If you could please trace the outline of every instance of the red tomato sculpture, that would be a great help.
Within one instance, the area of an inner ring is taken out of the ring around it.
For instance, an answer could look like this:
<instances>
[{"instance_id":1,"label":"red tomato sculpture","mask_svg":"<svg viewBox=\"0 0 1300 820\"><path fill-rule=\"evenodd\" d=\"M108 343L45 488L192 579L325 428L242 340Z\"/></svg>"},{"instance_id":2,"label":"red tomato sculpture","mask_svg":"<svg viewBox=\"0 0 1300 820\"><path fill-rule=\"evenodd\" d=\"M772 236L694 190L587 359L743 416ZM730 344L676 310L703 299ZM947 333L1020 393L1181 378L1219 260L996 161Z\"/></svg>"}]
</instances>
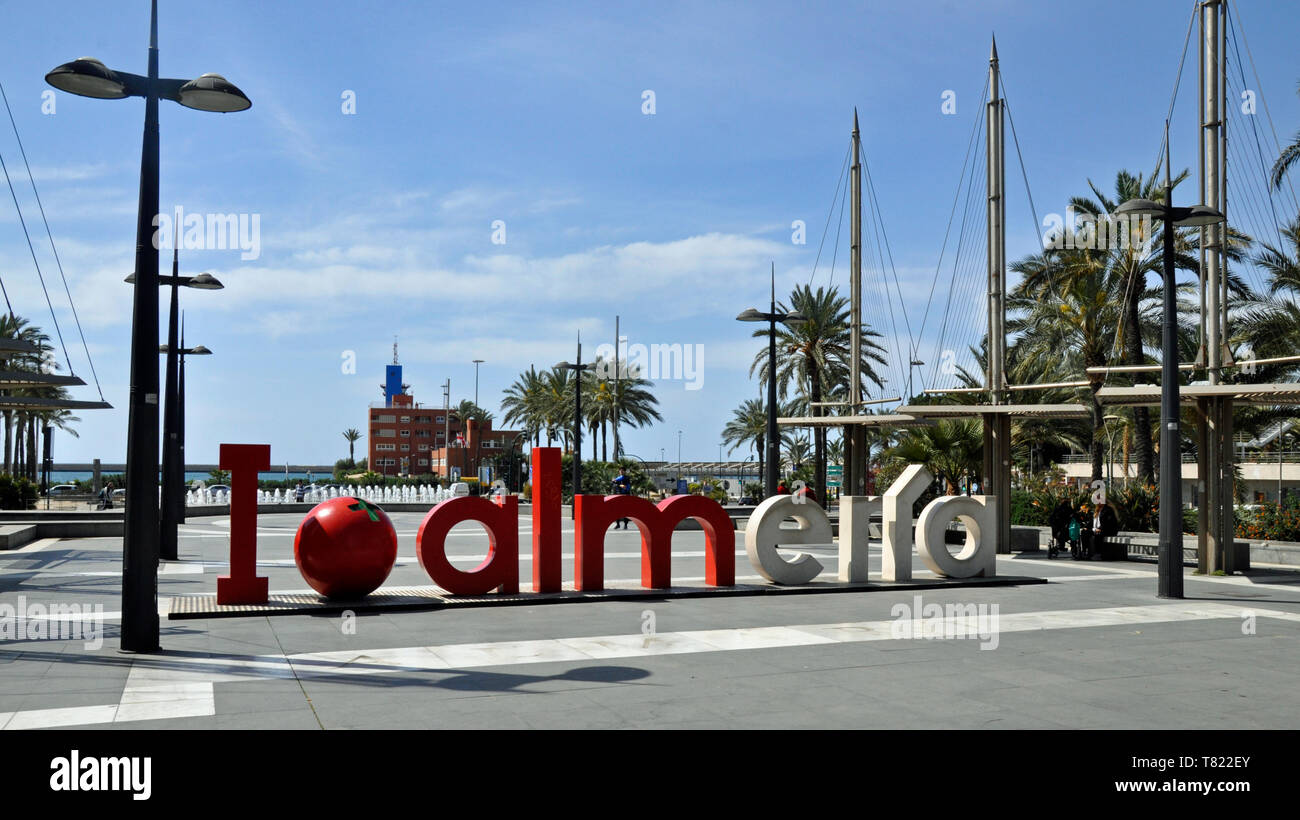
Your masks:
<instances>
[{"instance_id":1,"label":"red tomato sculpture","mask_svg":"<svg viewBox=\"0 0 1300 820\"><path fill-rule=\"evenodd\" d=\"M340 497L323 502L311 510L298 528L294 545L295 562L307 583L325 598L350 599L363 597L378 588L385 581L395 564L398 548L396 532L390 519L382 509L366 501L351 497Z\"/></svg>"}]
</instances>

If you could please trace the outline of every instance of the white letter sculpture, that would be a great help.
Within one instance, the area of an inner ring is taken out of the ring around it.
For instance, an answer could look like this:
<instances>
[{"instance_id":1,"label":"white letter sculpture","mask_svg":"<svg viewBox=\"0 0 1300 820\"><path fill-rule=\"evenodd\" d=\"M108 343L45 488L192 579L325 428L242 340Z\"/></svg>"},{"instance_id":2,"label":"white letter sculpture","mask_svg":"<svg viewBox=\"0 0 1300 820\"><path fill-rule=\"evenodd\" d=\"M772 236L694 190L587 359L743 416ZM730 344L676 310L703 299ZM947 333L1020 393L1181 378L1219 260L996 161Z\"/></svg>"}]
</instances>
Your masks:
<instances>
[{"instance_id":1,"label":"white letter sculpture","mask_svg":"<svg viewBox=\"0 0 1300 820\"><path fill-rule=\"evenodd\" d=\"M950 578L991 577L995 574L995 562L997 518L996 498L992 496L947 496L934 499L925 507L917 521L918 551L925 565L937 575ZM948 523L959 518L966 527L966 540L962 550L955 556L948 551L945 535Z\"/></svg>"},{"instance_id":2,"label":"white letter sculpture","mask_svg":"<svg viewBox=\"0 0 1300 820\"><path fill-rule=\"evenodd\" d=\"M833 534L829 518L818 503L796 503L796 496L777 495L768 498L758 505L749 519L745 531L746 552L752 565L758 573L772 583L787 585L807 584L822 571L823 565L809 554L799 553L792 561L786 561L777 551L778 545L799 544L818 544L833 545ZM801 526L797 529L790 530L780 527L786 517L793 517Z\"/></svg>"},{"instance_id":3,"label":"white letter sculpture","mask_svg":"<svg viewBox=\"0 0 1300 820\"><path fill-rule=\"evenodd\" d=\"M883 524L882 581L906 581L912 578L912 553L913 549L912 510L913 506L934 479L922 464L912 464L907 466L899 477L884 494L882 508Z\"/></svg>"},{"instance_id":4,"label":"white letter sculpture","mask_svg":"<svg viewBox=\"0 0 1300 820\"><path fill-rule=\"evenodd\" d=\"M840 500L839 541L839 582L864 583L869 581L868 566L868 556L870 533L869 529L871 515L882 513L883 506L881 496L842 496Z\"/></svg>"}]
</instances>

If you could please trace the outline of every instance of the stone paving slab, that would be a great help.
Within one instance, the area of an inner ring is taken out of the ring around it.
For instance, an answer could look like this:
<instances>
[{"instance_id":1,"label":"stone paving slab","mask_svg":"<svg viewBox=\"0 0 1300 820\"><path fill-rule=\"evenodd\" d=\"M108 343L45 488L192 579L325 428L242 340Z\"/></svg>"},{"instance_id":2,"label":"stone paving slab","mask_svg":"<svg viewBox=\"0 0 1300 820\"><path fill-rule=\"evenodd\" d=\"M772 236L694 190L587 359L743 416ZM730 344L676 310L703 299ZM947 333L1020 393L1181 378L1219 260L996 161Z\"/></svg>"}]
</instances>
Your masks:
<instances>
[{"instance_id":1,"label":"stone paving slab","mask_svg":"<svg viewBox=\"0 0 1300 820\"><path fill-rule=\"evenodd\" d=\"M636 601L712 597L916 591L973 587L992 587L1047 583L1045 578L1025 576L996 576L988 578L914 580L905 582L837 583L814 583L802 585L744 584L715 587L676 586L660 589L624 586L595 591L567 590L555 593L490 594L479 596L452 595L435 587L383 587L362 599L334 600L311 594L270 593L266 604L221 605L216 602L216 594L172 597L167 620L176 620L281 615L322 614L471 607L524 606L603 601Z\"/></svg>"}]
</instances>

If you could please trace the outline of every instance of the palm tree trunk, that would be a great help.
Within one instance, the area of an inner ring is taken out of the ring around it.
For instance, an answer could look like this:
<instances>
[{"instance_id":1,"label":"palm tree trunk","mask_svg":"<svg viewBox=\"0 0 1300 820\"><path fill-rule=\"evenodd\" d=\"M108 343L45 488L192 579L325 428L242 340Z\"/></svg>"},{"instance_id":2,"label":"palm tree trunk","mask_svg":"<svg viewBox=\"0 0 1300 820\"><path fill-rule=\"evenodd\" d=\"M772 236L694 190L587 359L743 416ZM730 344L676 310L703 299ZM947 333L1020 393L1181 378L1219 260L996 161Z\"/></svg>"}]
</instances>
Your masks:
<instances>
[{"instance_id":1,"label":"palm tree trunk","mask_svg":"<svg viewBox=\"0 0 1300 820\"><path fill-rule=\"evenodd\" d=\"M25 422L25 417L18 413L15 426L16 427L15 434L13 460L13 475L18 476L23 475L24 465L24 440L26 427Z\"/></svg>"},{"instance_id":2,"label":"palm tree trunk","mask_svg":"<svg viewBox=\"0 0 1300 820\"><path fill-rule=\"evenodd\" d=\"M29 419L28 454L28 474L31 481L35 482L37 478L37 468L38 458L37 451L38 429L38 418L33 414Z\"/></svg>"},{"instance_id":3,"label":"palm tree trunk","mask_svg":"<svg viewBox=\"0 0 1300 820\"><path fill-rule=\"evenodd\" d=\"M3 410L5 435L4 444L4 472L7 474L12 474L12 459L13 411L9 410Z\"/></svg>"},{"instance_id":4,"label":"palm tree trunk","mask_svg":"<svg viewBox=\"0 0 1300 820\"><path fill-rule=\"evenodd\" d=\"M1091 454L1091 482L1101 480L1103 473L1103 411L1096 394L1101 385L1094 385L1091 391L1091 400L1093 428L1091 433L1089 446Z\"/></svg>"},{"instance_id":5,"label":"palm tree trunk","mask_svg":"<svg viewBox=\"0 0 1300 820\"><path fill-rule=\"evenodd\" d=\"M600 426L602 461L608 462L607 431L607 424L603 419Z\"/></svg>"}]
</instances>

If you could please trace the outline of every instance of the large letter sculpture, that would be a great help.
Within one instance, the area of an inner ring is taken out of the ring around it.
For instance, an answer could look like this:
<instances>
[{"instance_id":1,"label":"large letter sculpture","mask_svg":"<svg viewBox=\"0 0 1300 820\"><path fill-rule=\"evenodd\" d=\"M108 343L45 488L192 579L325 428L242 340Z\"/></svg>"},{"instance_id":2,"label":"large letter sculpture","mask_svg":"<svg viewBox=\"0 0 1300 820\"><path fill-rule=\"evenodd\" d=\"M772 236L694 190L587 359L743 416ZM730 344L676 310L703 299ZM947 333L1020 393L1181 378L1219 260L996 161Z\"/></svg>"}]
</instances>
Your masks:
<instances>
[{"instance_id":1,"label":"large letter sculpture","mask_svg":"<svg viewBox=\"0 0 1300 820\"><path fill-rule=\"evenodd\" d=\"M883 504L881 496L843 496L840 500L839 541L839 582L864 583L869 580L868 557L870 534L870 519L873 514L882 514Z\"/></svg>"},{"instance_id":2,"label":"large letter sculpture","mask_svg":"<svg viewBox=\"0 0 1300 820\"><path fill-rule=\"evenodd\" d=\"M953 578L990 577L995 574L996 554L997 500L994 496L947 496L934 499L923 510L917 521L918 551L925 565L937 575ZM965 544L959 555L953 556L947 548L945 535L948 523L959 518L967 529Z\"/></svg>"},{"instance_id":3,"label":"large letter sculpture","mask_svg":"<svg viewBox=\"0 0 1300 820\"><path fill-rule=\"evenodd\" d=\"M923 465L913 464L907 466L883 497L883 511L882 581L906 581L912 578L912 557L913 545L912 512L913 506L933 480L931 475Z\"/></svg>"},{"instance_id":4,"label":"large letter sculpture","mask_svg":"<svg viewBox=\"0 0 1300 820\"><path fill-rule=\"evenodd\" d=\"M810 582L822 571L823 565L809 554L799 553L790 562L781 557L776 548L783 544L818 544L833 545L833 535L830 521L824 510L817 503L796 501L796 496L776 495L766 499L756 507L746 526L745 534L746 552L753 567L770 582L786 585L796 585ZM800 525L798 529L788 530L780 527L786 517L793 517Z\"/></svg>"},{"instance_id":5,"label":"large letter sculpture","mask_svg":"<svg viewBox=\"0 0 1300 820\"><path fill-rule=\"evenodd\" d=\"M620 518L629 518L637 525L642 537L642 561L641 584L647 588L663 589L671 586L671 539L676 524L687 518L695 518L704 529L706 550L705 583L711 586L730 586L734 584L735 534L733 521L717 502L703 496L681 495L668 498L656 505L636 496L624 495L595 496L579 494L575 498L575 589L589 591L602 590L604 582L604 536L608 528Z\"/></svg>"},{"instance_id":6,"label":"large letter sculpture","mask_svg":"<svg viewBox=\"0 0 1300 820\"><path fill-rule=\"evenodd\" d=\"M466 496L450 499L432 507L417 531L417 556L420 563L436 584L455 595L480 595L499 588L502 593L513 594L519 592L518 521L518 502L516 496L506 496L500 506L483 498ZM490 541L486 559L476 568L467 572L454 567L446 557L445 538L455 524L471 520L479 522L486 530Z\"/></svg>"},{"instance_id":7,"label":"large letter sculpture","mask_svg":"<svg viewBox=\"0 0 1300 820\"><path fill-rule=\"evenodd\" d=\"M560 592L562 585L561 506L561 457L559 447L534 447L531 451L531 492L533 571L533 591L537 593Z\"/></svg>"},{"instance_id":8,"label":"large letter sculpture","mask_svg":"<svg viewBox=\"0 0 1300 820\"><path fill-rule=\"evenodd\" d=\"M270 469L270 445L221 444L219 448L219 469L231 471L232 481L230 512L230 575L217 577L217 604L222 605L267 603L269 592L269 578L256 575L257 507L256 497L258 472Z\"/></svg>"}]
</instances>

